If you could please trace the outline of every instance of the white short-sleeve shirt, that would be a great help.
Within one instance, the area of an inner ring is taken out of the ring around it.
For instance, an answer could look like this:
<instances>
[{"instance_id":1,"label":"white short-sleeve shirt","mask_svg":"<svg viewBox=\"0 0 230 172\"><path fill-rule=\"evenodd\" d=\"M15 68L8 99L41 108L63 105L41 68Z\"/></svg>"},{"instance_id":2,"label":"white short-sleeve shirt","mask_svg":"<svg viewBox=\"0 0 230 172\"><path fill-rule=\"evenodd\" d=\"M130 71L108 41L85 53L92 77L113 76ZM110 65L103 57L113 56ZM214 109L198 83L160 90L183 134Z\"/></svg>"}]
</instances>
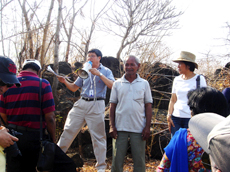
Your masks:
<instances>
[{"instance_id":1,"label":"white short-sleeve shirt","mask_svg":"<svg viewBox=\"0 0 230 172\"><path fill-rule=\"evenodd\" d=\"M188 101L187 95L188 91L193 90L191 89L196 89L197 85L196 86L197 82L196 80L198 76L198 74L195 75L195 76L187 80L183 80L182 75L180 75L174 78L172 89L172 93L175 93L177 97L177 100L174 106L173 116L177 117L186 118L191 118L191 114L189 106L187 105ZM204 76L200 75L200 87L205 87L207 86L206 83Z\"/></svg>"},{"instance_id":2,"label":"white short-sleeve shirt","mask_svg":"<svg viewBox=\"0 0 230 172\"><path fill-rule=\"evenodd\" d=\"M141 133L146 124L145 111L145 104L148 103L152 103L153 101L150 88L148 81L141 78L140 78L138 74L137 73L137 78L131 83L125 79L124 74L123 77L115 81L112 88L110 98L110 102L113 103L117 104L115 114L115 125L117 129L117 131L125 131L130 132Z\"/></svg>"}]
</instances>

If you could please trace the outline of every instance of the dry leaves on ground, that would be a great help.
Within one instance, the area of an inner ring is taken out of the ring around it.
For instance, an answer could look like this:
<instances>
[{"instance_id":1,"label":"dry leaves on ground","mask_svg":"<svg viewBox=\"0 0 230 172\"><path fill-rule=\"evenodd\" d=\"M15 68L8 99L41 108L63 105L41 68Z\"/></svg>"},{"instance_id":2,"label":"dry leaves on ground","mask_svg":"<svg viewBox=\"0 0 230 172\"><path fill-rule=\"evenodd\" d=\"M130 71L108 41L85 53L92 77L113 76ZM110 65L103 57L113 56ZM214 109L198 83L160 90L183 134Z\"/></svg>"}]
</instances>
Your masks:
<instances>
[{"instance_id":1,"label":"dry leaves on ground","mask_svg":"<svg viewBox=\"0 0 230 172\"><path fill-rule=\"evenodd\" d=\"M78 172L97 172L96 168L95 167L96 160L94 159L87 159L89 160L84 160L84 166L82 168L78 168L77 171ZM156 167L159 165L160 161L158 160L154 160L150 159L152 160L146 161L146 172L150 172L155 171ZM124 168L124 172L132 172L133 170L133 163L132 158L128 158L128 156L125 161ZM111 170L111 159L110 157L107 161L107 167L106 172L110 172Z\"/></svg>"}]
</instances>

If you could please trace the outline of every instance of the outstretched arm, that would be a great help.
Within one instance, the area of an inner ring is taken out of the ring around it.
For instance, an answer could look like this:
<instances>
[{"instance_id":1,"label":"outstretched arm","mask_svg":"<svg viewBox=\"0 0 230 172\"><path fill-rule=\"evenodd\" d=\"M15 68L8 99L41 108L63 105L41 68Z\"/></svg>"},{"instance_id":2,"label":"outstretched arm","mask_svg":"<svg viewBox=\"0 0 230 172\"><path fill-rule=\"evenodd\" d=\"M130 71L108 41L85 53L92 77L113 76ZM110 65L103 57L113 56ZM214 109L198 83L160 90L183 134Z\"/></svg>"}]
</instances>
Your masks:
<instances>
[{"instance_id":1,"label":"outstretched arm","mask_svg":"<svg viewBox=\"0 0 230 172\"><path fill-rule=\"evenodd\" d=\"M57 77L59 81L60 82L65 84L67 88L73 92L75 92L81 87L79 87L73 83L68 82L65 78L61 76L57 76Z\"/></svg>"}]
</instances>

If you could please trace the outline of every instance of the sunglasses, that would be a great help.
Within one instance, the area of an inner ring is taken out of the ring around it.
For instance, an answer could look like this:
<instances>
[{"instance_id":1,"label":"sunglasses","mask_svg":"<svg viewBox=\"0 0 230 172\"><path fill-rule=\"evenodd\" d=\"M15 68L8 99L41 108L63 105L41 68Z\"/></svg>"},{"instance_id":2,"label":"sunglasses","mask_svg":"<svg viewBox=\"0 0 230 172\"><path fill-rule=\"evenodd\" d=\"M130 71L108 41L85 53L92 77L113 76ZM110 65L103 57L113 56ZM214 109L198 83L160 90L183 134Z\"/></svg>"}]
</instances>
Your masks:
<instances>
[{"instance_id":1,"label":"sunglasses","mask_svg":"<svg viewBox=\"0 0 230 172\"><path fill-rule=\"evenodd\" d=\"M202 161L203 166L208 170L211 170L211 167L213 167L218 170L220 168L215 167L217 166L212 166L210 160L209 156L205 151L202 155L201 159Z\"/></svg>"},{"instance_id":2,"label":"sunglasses","mask_svg":"<svg viewBox=\"0 0 230 172\"><path fill-rule=\"evenodd\" d=\"M0 86L7 86L9 88L13 86L15 84L8 84L4 83L1 79L0 82Z\"/></svg>"}]
</instances>

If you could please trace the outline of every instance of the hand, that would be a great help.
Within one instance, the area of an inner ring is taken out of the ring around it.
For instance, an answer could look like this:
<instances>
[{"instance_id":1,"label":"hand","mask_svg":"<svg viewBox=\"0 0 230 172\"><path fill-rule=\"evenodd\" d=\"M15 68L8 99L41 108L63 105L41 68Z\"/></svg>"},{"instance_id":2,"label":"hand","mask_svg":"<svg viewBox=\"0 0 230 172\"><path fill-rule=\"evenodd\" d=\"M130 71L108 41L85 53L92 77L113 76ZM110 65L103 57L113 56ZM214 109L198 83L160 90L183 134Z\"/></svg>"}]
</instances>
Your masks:
<instances>
[{"instance_id":1,"label":"hand","mask_svg":"<svg viewBox=\"0 0 230 172\"><path fill-rule=\"evenodd\" d=\"M110 125L110 128L109 133L112 138L117 139L117 135L118 137L117 132L117 131L116 127L111 127Z\"/></svg>"},{"instance_id":2,"label":"hand","mask_svg":"<svg viewBox=\"0 0 230 172\"><path fill-rule=\"evenodd\" d=\"M91 68L89 71L94 75L95 75L99 76L100 74L100 72L95 68Z\"/></svg>"},{"instance_id":3,"label":"hand","mask_svg":"<svg viewBox=\"0 0 230 172\"><path fill-rule=\"evenodd\" d=\"M14 141L18 141L18 138L15 137L8 133L7 129L5 127L1 126L0 129L0 146L2 146L4 148L9 147L9 146L14 144Z\"/></svg>"},{"instance_id":4,"label":"hand","mask_svg":"<svg viewBox=\"0 0 230 172\"><path fill-rule=\"evenodd\" d=\"M60 81L58 82L65 83L66 80L65 79L63 76L57 76L57 79Z\"/></svg>"},{"instance_id":5,"label":"hand","mask_svg":"<svg viewBox=\"0 0 230 172\"><path fill-rule=\"evenodd\" d=\"M142 132L142 138L143 140L147 140L150 136L150 127L145 127Z\"/></svg>"},{"instance_id":6,"label":"hand","mask_svg":"<svg viewBox=\"0 0 230 172\"><path fill-rule=\"evenodd\" d=\"M174 128L175 126L172 120L171 116L167 116L167 121L170 133L171 133L171 129L172 125Z\"/></svg>"}]
</instances>

